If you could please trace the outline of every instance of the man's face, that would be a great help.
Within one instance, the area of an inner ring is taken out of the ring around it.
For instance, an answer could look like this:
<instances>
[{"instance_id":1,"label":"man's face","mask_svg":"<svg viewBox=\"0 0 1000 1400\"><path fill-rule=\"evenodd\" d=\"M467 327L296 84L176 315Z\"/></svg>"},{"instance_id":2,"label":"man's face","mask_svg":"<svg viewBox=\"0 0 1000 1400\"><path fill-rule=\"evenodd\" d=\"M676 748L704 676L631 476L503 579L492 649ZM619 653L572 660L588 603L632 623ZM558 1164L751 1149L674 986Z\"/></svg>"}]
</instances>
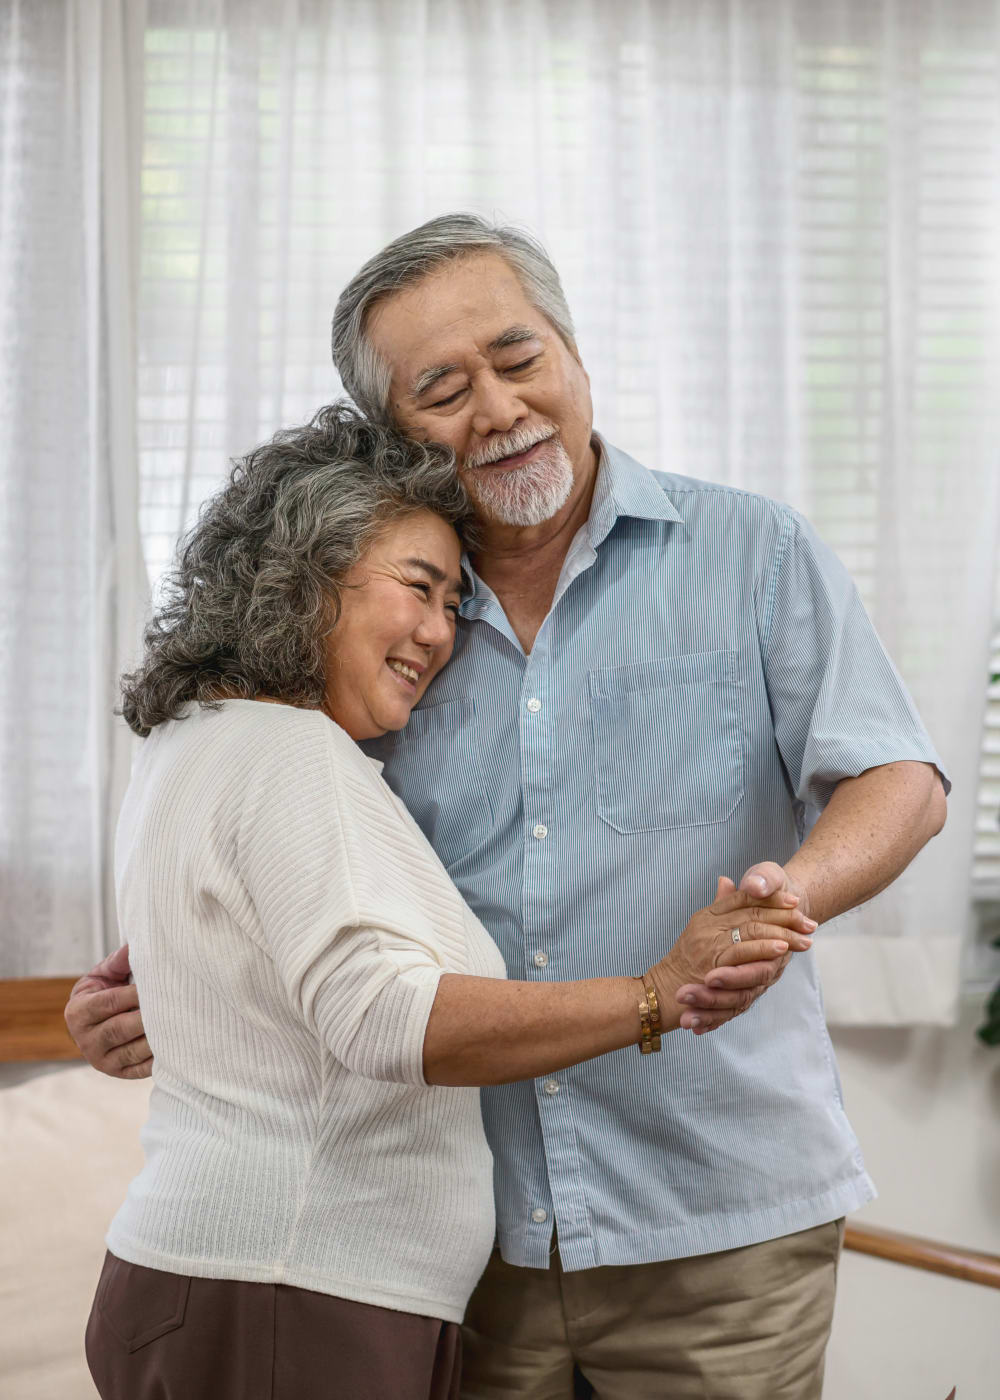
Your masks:
<instances>
[{"instance_id":1,"label":"man's face","mask_svg":"<svg viewBox=\"0 0 1000 1400\"><path fill-rule=\"evenodd\" d=\"M588 378L576 354L525 296L517 277L504 260L495 254L479 254L451 262L383 302L373 311L367 329L371 341L392 369L390 408L397 426L413 438L443 443L455 451L460 474L479 513L487 520L520 526L536 525L554 516L576 487L588 483L595 467L590 445L592 412Z\"/></svg>"}]
</instances>

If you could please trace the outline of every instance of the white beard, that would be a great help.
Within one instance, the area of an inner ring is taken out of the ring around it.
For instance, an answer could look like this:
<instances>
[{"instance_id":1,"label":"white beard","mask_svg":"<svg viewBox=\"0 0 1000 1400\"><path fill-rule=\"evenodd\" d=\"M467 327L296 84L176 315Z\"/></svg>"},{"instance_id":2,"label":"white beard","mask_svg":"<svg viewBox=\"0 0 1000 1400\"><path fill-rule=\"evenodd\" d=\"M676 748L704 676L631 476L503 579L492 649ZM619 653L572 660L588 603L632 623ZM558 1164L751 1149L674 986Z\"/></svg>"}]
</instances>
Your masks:
<instances>
[{"instance_id":1,"label":"white beard","mask_svg":"<svg viewBox=\"0 0 1000 1400\"><path fill-rule=\"evenodd\" d=\"M480 515L489 521L519 527L536 526L553 517L570 497L574 481L572 464L560 440L556 436L548 442L535 460L519 468L503 471L490 471L488 467L466 465L462 478L468 492ZM503 456L525 450L539 440L537 434L528 436L522 429L520 434L511 433L503 442Z\"/></svg>"}]
</instances>

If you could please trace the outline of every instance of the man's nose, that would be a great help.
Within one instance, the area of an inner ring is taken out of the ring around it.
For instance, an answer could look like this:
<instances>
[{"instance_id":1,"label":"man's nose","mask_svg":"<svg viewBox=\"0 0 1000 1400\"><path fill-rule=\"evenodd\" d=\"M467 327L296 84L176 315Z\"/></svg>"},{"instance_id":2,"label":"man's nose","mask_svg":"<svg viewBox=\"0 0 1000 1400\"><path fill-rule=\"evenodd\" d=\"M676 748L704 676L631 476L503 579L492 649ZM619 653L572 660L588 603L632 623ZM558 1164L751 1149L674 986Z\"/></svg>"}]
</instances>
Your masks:
<instances>
[{"instance_id":1,"label":"man's nose","mask_svg":"<svg viewBox=\"0 0 1000 1400\"><path fill-rule=\"evenodd\" d=\"M478 436L485 438L494 432L508 432L527 413L515 386L494 375L490 375L478 380L474 386L472 426Z\"/></svg>"}]
</instances>

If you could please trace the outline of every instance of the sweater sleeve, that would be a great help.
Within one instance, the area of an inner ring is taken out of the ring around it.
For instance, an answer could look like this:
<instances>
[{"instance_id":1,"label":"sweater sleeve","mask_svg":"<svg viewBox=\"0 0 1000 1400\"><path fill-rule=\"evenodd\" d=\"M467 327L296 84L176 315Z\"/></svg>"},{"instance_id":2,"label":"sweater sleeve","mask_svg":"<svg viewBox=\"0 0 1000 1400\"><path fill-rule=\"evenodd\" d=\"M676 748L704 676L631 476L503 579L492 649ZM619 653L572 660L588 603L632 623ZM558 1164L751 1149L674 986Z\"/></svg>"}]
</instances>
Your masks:
<instances>
[{"instance_id":1,"label":"sweater sleeve","mask_svg":"<svg viewBox=\"0 0 1000 1400\"><path fill-rule=\"evenodd\" d=\"M349 1071L376 1080L424 1086L422 1055L425 1030L443 967L431 923L393 888L393 834L356 800L351 783L343 781L340 759L317 717L310 723L280 725L255 771L239 826L237 859L241 881L253 906L258 935L271 958L296 1014ZM360 912L352 864L361 859L386 872L386 896Z\"/></svg>"}]
</instances>

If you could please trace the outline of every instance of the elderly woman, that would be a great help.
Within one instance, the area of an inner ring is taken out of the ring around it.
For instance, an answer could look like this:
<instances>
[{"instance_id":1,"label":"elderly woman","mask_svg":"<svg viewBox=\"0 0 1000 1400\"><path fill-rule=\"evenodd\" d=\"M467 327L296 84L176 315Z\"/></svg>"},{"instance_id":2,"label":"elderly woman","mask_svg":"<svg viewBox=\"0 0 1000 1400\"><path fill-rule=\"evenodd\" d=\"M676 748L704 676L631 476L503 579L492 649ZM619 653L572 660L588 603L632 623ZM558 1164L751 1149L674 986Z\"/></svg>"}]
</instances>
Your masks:
<instances>
[{"instance_id":1,"label":"elderly woman","mask_svg":"<svg viewBox=\"0 0 1000 1400\"><path fill-rule=\"evenodd\" d=\"M145 740L121 814L116 853L118 899L156 1063L143 1166L113 1222L87 1334L88 1361L102 1397L267 1400L444 1398L457 1395L460 1318L494 1240L491 1165L474 1086L537 1076L678 1029L677 991L721 963L776 958L808 945L808 923L789 905L766 911L767 929L725 881L715 904L695 916L669 954L646 974L558 984L505 982L502 959L421 833L357 743L402 727L452 649L462 589L459 536L467 511L449 454L402 440L335 405L304 429L283 433L240 463L185 543L167 602L148 630L144 663L123 681L125 719Z\"/></svg>"}]
</instances>

